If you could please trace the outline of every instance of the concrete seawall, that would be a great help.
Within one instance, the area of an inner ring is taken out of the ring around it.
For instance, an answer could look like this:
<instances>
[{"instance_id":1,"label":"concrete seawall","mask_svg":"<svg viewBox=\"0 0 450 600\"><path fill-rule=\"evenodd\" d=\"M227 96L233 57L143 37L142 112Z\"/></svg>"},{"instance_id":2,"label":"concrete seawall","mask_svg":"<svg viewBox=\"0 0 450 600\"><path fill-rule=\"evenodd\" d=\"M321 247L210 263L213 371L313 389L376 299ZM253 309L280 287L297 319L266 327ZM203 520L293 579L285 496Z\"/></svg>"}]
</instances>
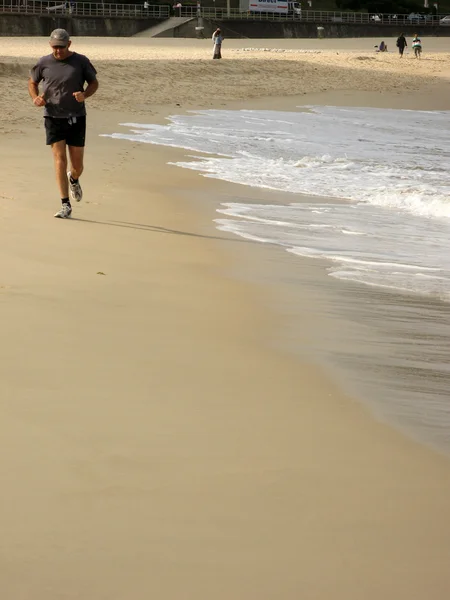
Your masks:
<instances>
[{"instance_id":1,"label":"concrete seawall","mask_svg":"<svg viewBox=\"0 0 450 600\"><path fill-rule=\"evenodd\" d=\"M61 27L69 31L72 35L87 36L97 36L128 37L159 23L161 19L135 18L117 18L95 17L75 17L60 15L28 15L24 14L10 15L2 14L0 18L0 36L48 36L53 29Z\"/></svg>"},{"instance_id":2,"label":"concrete seawall","mask_svg":"<svg viewBox=\"0 0 450 600\"><path fill-rule=\"evenodd\" d=\"M403 25L399 26L378 24L308 23L289 21L256 21L231 19L211 20L203 18L204 36L209 38L216 27L221 27L227 38L271 39L302 38L317 38L317 26L323 26L325 38L347 38L370 37L388 38L398 36L401 31L410 36L416 33L420 35L450 37L450 27L432 26L422 28L418 25ZM81 17L61 15L51 15L1 14L0 19L0 36L47 36L54 28L61 27L67 29L72 35L89 36L129 37L147 29L166 19L133 18ZM197 37L196 27L197 18L189 22L167 31L165 37L192 38Z\"/></svg>"},{"instance_id":3,"label":"concrete seawall","mask_svg":"<svg viewBox=\"0 0 450 600\"><path fill-rule=\"evenodd\" d=\"M216 28L220 27L227 38L271 39L308 38L317 38L317 26L323 26L325 38L352 38L367 37L384 38L397 37L401 32L410 37L416 33L423 36L431 36L450 37L450 27L436 26L427 26L422 28L418 25L400 25L364 24L366 25L337 23L305 23L290 21L280 21L276 22L270 21L229 20L223 19L214 21L203 18L204 34L208 38ZM195 29L196 21L181 26L174 31L174 37L195 37Z\"/></svg>"}]
</instances>

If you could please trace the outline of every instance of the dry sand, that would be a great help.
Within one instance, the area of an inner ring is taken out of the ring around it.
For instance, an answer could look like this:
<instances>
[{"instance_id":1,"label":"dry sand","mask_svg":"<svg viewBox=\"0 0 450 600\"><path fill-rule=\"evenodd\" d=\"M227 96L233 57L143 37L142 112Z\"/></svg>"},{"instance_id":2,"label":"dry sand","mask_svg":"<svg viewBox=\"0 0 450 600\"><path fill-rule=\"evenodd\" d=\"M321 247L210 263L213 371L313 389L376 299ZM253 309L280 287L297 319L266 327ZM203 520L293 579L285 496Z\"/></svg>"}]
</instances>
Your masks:
<instances>
[{"instance_id":1,"label":"dry sand","mask_svg":"<svg viewBox=\"0 0 450 600\"><path fill-rule=\"evenodd\" d=\"M320 368L275 350L272 342L281 319L265 303L262 288L230 277L237 244L244 260L247 242L225 238L210 225L216 201L234 188L167 165L182 152L98 137L99 133L117 130L117 123L132 117L148 122L191 106L208 107L245 99L248 105L286 106L277 96L331 90L380 103L380 92L397 85L399 102L438 108L447 90L448 54L436 53L421 62L365 52L297 54L236 51L220 63L201 58L201 42L158 46L146 40L78 40L74 48L91 56L100 73L101 89L91 103L84 200L69 223L50 218L58 203L50 155L44 145L40 115L26 97L26 67L45 50L45 39L0 39L1 83L10 102L0 117L0 299L2 322L0 353L0 417L2 502L0 550L0 593L6 600L188 600L336 599L445 600L450 595L450 462L375 421L356 401L343 395ZM304 336L315 336L305 301Z\"/></svg>"},{"instance_id":2,"label":"dry sand","mask_svg":"<svg viewBox=\"0 0 450 600\"><path fill-rule=\"evenodd\" d=\"M74 49L89 56L102 76L101 91L90 101L91 107L147 115L158 114L162 106L212 107L225 102L275 96L282 97L337 90L362 90L379 94L395 91L407 97L417 94L417 89L446 81L444 94L428 94L431 108L448 108L450 56L447 38L429 40L434 52L427 51L427 40L424 41L424 54L420 61L408 53L401 61L395 51L382 54L374 52L375 39L345 40L226 40L224 44L224 61L211 61L211 45L209 40L176 40L136 38L118 39L81 38L74 42ZM35 59L46 52L47 42L46 38L1 38L0 43L0 78L3 94L7 101L3 103L0 131L17 131L21 124L40 121L38 113L31 111L27 96L23 96L23 81ZM391 48L395 50L395 40L387 40Z\"/></svg>"}]
</instances>

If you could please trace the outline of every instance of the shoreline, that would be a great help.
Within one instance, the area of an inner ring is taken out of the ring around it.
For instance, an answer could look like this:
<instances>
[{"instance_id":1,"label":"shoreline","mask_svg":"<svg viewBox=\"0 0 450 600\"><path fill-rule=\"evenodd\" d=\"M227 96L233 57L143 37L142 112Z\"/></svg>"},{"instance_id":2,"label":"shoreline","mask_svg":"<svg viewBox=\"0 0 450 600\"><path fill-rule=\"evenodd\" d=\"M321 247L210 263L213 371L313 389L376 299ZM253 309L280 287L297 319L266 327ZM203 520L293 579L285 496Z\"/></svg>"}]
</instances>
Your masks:
<instances>
[{"instance_id":1,"label":"shoreline","mask_svg":"<svg viewBox=\"0 0 450 600\"><path fill-rule=\"evenodd\" d=\"M314 333L308 336L314 341L312 352L314 359L340 388L359 401L374 419L379 420L420 445L424 444L445 457L449 458L448 417L441 397L438 405L428 408L424 397L422 406L418 393L428 385L429 402L439 402L430 393L441 378L440 387L445 386L445 372L433 372L437 365L425 363L434 359L427 354L422 357L424 364L415 377L413 366L406 380L407 364L398 365L394 378L388 367L389 356L392 360L392 370L400 345L404 355L416 356L416 364L421 363L413 343L435 345L435 352L445 354L445 315L448 304L436 298L409 292L330 278L328 272L331 265L328 261L289 256L276 244L256 242L236 235L245 245L231 246L236 265L232 272L237 277L263 286L263 293L272 292L270 306L286 318L285 332L278 336L277 349L287 349L305 361L308 351L303 342L295 342L289 330L295 330L302 341L303 313L296 305L304 305L304 294L309 298L315 314L317 302L323 306L320 316L316 316ZM224 216L215 212L223 203L234 202L247 205L255 204L326 203L347 203L342 199L294 194L230 183L214 178L207 178L222 201L211 215L211 220L220 219ZM403 306L405 328L398 339L391 340L388 328L381 336L380 327L387 320L395 330ZM194 161L194 156L214 156L177 148L171 163ZM253 256L250 266L239 262L240 249ZM258 261L258 251L254 245L268 247L264 251L265 261ZM411 395L410 400L401 400L400 393ZM224 231L219 227L220 234L233 235ZM420 317L428 326L420 325ZM424 382L427 366L430 370ZM377 311L384 316L378 320ZM310 288L307 294L305 284ZM335 332L332 336L328 328Z\"/></svg>"},{"instance_id":2,"label":"shoreline","mask_svg":"<svg viewBox=\"0 0 450 600\"><path fill-rule=\"evenodd\" d=\"M25 126L26 135L7 134L0 155L7 168L0 176L2 250L0 299L5 319L0 380L2 403L1 433L11 451L0 462L0 471L6 484L2 548L8 564L0 585L8 599L54 600L64 592L68 600L89 597L148 599L149 594L161 598L227 599L245 593L246 600L297 599L302 595L341 600L421 598L440 600L450 589L446 565L450 554L447 498L450 491L449 461L372 418L367 409L345 393L306 355L302 360L277 346L278 333L286 319L270 304L268 287L236 276L243 253L260 262L272 249L219 233L212 222L221 199L236 195L237 186L166 164L190 152L99 137L127 112L90 110L85 183L86 202L75 209L73 222L60 223L50 216L57 200L50 156L39 124ZM305 292L301 309L305 348L317 334L321 316L313 317L312 298ZM319 269L303 260L299 268L320 283ZM239 187L249 197L259 198L262 190Z\"/></svg>"}]
</instances>

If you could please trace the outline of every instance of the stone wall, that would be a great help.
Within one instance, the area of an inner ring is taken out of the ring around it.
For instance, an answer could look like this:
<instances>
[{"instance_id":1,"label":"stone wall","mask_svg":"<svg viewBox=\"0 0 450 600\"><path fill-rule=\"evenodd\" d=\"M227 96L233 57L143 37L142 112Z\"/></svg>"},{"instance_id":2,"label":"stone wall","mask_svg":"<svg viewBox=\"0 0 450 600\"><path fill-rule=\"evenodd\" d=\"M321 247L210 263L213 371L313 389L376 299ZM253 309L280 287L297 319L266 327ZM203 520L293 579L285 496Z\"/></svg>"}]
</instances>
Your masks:
<instances>
[{"instance_id":1,"label":"stone wall","mask_svg":"<svg viewBox=\"0 0 450 600\"><path fill-rule=\"evenodd\" d=\"M450 37L450 27L430 26L422 29L417 25L403 26L399 27L379 24L370 24L362 25L338 23L304 23L296 21L256 21L231 19L211 20L203 18L203 35L208 38L217 27L221 27L228 38L280 38L317 38L317 25L323 26L325 37L332 38L346 38L367 37L384 38L397 37L402 30L408 37L417 32L420 35ZM0 36L48 36L53 29L60 27L67 29L72 35L86 36L130 37L164 20L137 18L74 17L61 15L9 15L1 14L0 19ZM180 37L193 38L199 35L195 30L197 19L166 32L165 37Z\"/></svg>"},{"instance_id":2,"label":"stone wall","mask_svg":"<svg viewBox=\"0 0 450 600\"><path fill-rule=\"evenodd\" d=\"M311 23L303 23L296 21L276 21L227 20L226 18L218 20L211 20L204 18L203 23L204 29L202 34L206 37L210 37L216 28L220 27L224 33L225 37L232 38L268 39L303 38L317 38L317 26L323 26L325 38L350 38L369 37L379 39L397 37L401 32L410 37L416 33L420 35L429 37L433 36L450 37L450 27L434 26L427 26L421 29L419 25L412 25L396 26L377 24ZM174 37L195 37L195 30L196 20L178 27L174 32Z\"/></svg>"},{"instance_id":3,"label":"stone wall","mask_svg":"<svg viewBox=\"0 0 450 600\"><path fill-rule=\"evenodd\" d=\"M48 36L53 29L62 27L72 35L85 36L99 36L128 37L159 23L161 19L145 19L90 17L76 17L52 15L9 15L1 14L0 19L0 36Z\"/></svg>"}]
</instances>

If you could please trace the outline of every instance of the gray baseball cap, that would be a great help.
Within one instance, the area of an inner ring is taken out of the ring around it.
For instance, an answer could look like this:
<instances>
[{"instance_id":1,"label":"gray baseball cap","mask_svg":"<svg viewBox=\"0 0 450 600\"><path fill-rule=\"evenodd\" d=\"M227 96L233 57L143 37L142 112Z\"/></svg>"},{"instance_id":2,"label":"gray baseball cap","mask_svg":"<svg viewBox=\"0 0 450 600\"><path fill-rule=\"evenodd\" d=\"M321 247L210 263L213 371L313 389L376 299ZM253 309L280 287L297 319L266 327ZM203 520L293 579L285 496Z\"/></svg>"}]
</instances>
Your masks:
<instances>
[{"instance_id":1,"label":"gray baseball cap","mask_svg":"<svg viewBox=\"0 0 450 600\"><path fill-rule=\"evenodd\" d=\"M64 29L59 28L52 31L50 35L50 44L52 47L63 46L67 46L70 39L69 33Z\"/></svg>"}]
</instances>

